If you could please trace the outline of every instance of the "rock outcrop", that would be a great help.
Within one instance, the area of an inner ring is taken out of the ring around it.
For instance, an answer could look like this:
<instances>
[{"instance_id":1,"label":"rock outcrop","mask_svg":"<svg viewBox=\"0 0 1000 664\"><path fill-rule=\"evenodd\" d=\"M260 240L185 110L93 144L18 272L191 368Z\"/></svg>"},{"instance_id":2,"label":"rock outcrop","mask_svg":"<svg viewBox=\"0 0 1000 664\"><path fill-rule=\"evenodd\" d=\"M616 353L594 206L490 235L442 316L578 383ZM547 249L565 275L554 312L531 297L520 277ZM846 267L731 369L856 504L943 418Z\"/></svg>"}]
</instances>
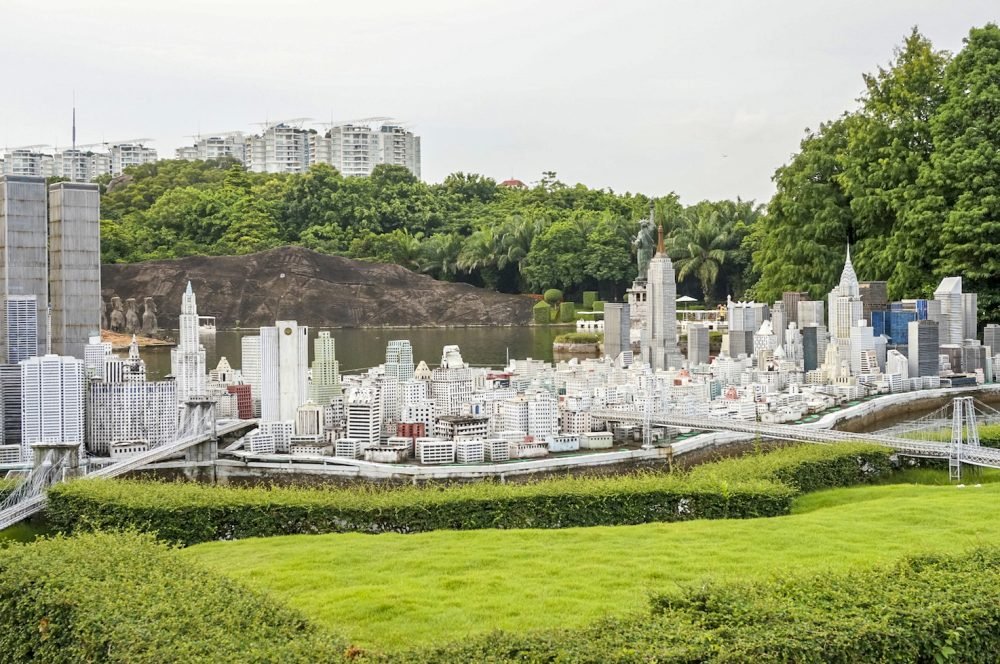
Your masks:
<instances>
[{"instance_id":1,"label":"rock outcrop","mask_svg":"<svg viewBox=\"0 0 1000 664\"><path fill-rule=\"evenodd\" d=\"M302 324L320 327L508 325L530 324L533 299L523 296L502 294L459 283L441 282L395 265L363 262L314 252L300 247L285 247L244 256L194 257L129 264L111 264L102 266L102 293L105 300L152 297L156 307L159 327L176 328L182 292L190 279L197 295L199 315L216 316L218 328L262 326L278 320L296 320Z\"/></svg>"}]
</instances>

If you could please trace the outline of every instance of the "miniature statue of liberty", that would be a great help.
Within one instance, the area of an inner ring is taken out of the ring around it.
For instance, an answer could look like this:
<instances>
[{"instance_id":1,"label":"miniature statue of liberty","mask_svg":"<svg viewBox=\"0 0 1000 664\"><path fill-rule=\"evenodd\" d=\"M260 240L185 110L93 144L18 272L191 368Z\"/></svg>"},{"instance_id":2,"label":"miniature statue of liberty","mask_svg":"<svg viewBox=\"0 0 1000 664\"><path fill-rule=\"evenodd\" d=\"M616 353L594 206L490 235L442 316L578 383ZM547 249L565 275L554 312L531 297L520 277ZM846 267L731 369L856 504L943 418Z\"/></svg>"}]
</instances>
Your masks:
<instances>
[{"instance_id":1,"label":"miniature statue of liberty","mask_svg":"<svg viewBox=\"0 0 1000 664\"><path fill-rule=\"evenodd\" d=\"M650 202L650 213L648 218L640 221L639 231L633 243L637 249L638 281L645 281L647 277L648 265L654 253L657 241L657 228L654 221L655 199Z\"/></svg>"}]
</instances>

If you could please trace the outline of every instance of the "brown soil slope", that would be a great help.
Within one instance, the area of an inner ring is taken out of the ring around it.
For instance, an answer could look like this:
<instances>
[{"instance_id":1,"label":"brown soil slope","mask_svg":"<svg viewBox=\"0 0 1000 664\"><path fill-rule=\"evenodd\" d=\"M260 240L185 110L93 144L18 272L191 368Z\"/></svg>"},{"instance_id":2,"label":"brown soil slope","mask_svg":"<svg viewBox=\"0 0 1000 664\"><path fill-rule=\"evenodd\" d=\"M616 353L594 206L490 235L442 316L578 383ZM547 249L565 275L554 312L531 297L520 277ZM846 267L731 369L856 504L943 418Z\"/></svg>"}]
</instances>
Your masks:
<instances>
[{"instance_id":1,"label":"brown soil slope","mask_svg":"<svg viewBox=\"0 0 1000 664\"><path fill-rule=\"evenodd\" d=\"M106 303L116 294L124 300L133 296L141 306L144 297L152 297L159 311L158 321L160 328L175 328L183 292L189 279L196 291L199 314L216 317L218 328L270 325L276 320L296 320L305 325L352 327L377 326L522 325L531 322L532 299L525 296L505 295L464 284L441 282L394 265L369 263L318 253L298 247L286 247L244 256L195 257L130 264L112 264L102 266L103 297Z\"/></svg>"}]
</instances>

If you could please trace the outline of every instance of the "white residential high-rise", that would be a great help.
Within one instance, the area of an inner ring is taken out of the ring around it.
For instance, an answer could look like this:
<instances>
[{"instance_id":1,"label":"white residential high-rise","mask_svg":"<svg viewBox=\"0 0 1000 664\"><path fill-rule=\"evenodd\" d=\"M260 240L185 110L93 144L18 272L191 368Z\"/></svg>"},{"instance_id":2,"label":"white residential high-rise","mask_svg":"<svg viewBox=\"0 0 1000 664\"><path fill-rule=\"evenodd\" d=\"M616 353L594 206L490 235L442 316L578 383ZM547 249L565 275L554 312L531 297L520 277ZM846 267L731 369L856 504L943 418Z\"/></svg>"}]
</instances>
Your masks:
<instances>
[{"instance_id":1,"label":"white residential high-rise","mask_svg":"<svg viewBox=\"0 0 1000 664\"><path fill-rule=\"evenodd\" d=\"M260 327L261 369L261 416L263 421L295 422L297 409L308 400L308 327L299 325L294 321L276 321L274 326Z\"/></svg>"},{"instance_id":2,"label":"white residential high-rise","mask_svg":"<svg viewBox=\"0 0 1000 664\"><path fill-rule=\"evenodd\" d=\"M178 402L182 404L192 397L205 394L206 365L206 352L199 339L199 329L196 298L190 281L182 298L181 311L179 318L179 341L177 346L171 350L171 370L176 382L176 394Z\"/></svg>"},{"instance_id":3,"label":"white residential high-rise","mask_svg":"<svg viewBox=\"0 0 1000 664\"><path fill-rule=\"evenodd\" d=\"M863 307L858 280L851 261L850 249L848 245L845 263L839 284L830 293L828 297L829 307L829 331L832 337L840 341L850 340L850 328L856 325L863 317Z\"/></svg>"},{"instance_id":4,"label":"white residential high-rise","mask_svg":"<svg viewBox=\"0 0 1000 664\"><path fill-rule=\"evenodd\" d=\"M312 401L323 406L329 405L332 399L343 396L343 391L340 379L339 363L336 359L335 340L328 331L320 331L314 343L314 358L311 371L311 381L309 387L309 396Z\"/></svg>"},{"instance_id":5,"label":"white residential high-rise","mask_svg":"<svg viewBox=\"0 0 1000 664\"><path fill-rule=\"evenodd\" d=\"M83 445L85 433L85 392L86 368L83 361L77 358L46 355L29 359L21 362L21 419L22 459L27 460L32 458L31 444L41 442L72 443Z\"/></svg>"},{"instance_id":6,"label":"white residential high-rise","mask_svg":"<svg viewBox=\"0 0 1000 664\"><path fill-rule=\"evenodd\" d=\"M261 135L248 136L245 140L245 163L248 171L261 173L303 173L310 167L308 144L310 132L302 128L279 123L267 127Z\"/></svg>"},{"instance_id":7,"label":"white residential high-rise","mask_svg":"<svg viewBox=\"0 0 1000 664\"><path fill-rule=\"evenodd\" d=\"M114 176L121 175L126 168L155 162L158 158L156 150L145 146L140 143L119 143L111 146L109 151L111 164L110 172Z\"/></svg>"},{"instance_id":8,"label":"white residential high-rise","mask_svg":"<svg viewBox=\"0 0 1000 664\"><path fill-rule=\"evenodd\" d=\"M644 353L654 371L683 367L683 359L677 345L676 292L676 282L672 262L665 251L662 224L659 228L657 251L649 262L647 282L647 321L649 347Z\"/></svg>"},{"instance_id":9,"label":"white residential high-rise","mask_svg":"<svg viewBox=\"0 0 1000 664\"><path fill-rule=\"evenodd\" d=\"M226 158L231 158L242 164L246 161L246 140L242 132L227 132L218 135L198 137L194 145L177 148L175 153L177 159L192 160L210 160Z\"/></svg>"}]
</instances>

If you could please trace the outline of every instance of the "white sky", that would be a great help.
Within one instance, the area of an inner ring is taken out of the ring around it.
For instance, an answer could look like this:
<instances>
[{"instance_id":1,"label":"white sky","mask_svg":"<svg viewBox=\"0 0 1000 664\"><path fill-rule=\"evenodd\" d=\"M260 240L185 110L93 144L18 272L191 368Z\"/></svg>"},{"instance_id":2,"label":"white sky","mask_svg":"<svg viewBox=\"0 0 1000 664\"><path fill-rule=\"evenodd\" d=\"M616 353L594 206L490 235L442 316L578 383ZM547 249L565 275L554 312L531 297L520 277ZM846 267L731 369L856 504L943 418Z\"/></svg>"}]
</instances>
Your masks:
<instances>
[{"instance_id":1,"label":"white sky","mask_svg":"<svg viewBox=\"0 0 1000 664\"><path fill-rule=\"evenodd\" d=\"M252 123L306 116L322 121L386 115L405 120L422 138L424 180L435 182L458 170L535 182L543 170L555 170L564 182L658 195L674 190L688 203L705 198L770 198L772 172L796 150L804 130L852 108L863 87L861 75L887 62L912 25L918 25L937 47L957 51L970 27L1000 19L997 1L845 0L823 3L799 0L714 1L472 0L328 1L284 0L0 0L0 145L69 144L72 90L77 102L78 144L148 137L164 157L197 133L257 129Z\"/></svg>"}]
</instances>

